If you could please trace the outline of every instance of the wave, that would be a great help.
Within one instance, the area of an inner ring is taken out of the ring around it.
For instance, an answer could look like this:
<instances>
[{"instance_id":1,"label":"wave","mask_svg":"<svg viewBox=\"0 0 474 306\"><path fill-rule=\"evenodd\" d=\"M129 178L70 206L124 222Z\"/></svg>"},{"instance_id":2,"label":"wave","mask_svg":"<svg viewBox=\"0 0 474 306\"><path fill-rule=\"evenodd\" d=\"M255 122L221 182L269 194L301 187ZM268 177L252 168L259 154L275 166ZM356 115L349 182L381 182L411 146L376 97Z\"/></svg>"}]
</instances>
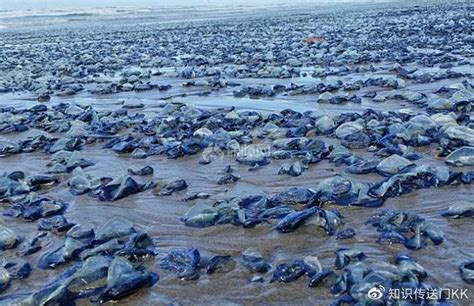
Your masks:
<instances>
[{"instance_id":1,"label":"wave","mask_svg":"<svg viewBox=\"0 0 474 306\"><path fill-rule=\"evenodd\" d=\"M29 15L21 16L3 17L2 19L8 20L9 19L13 19L26 18L30 19L41 18L62 18L83 17L89 17L100 16L100 14L90 13L66 13L62 14L49 14L51 15L43 14Z\"/></svg>"}]
</instances>

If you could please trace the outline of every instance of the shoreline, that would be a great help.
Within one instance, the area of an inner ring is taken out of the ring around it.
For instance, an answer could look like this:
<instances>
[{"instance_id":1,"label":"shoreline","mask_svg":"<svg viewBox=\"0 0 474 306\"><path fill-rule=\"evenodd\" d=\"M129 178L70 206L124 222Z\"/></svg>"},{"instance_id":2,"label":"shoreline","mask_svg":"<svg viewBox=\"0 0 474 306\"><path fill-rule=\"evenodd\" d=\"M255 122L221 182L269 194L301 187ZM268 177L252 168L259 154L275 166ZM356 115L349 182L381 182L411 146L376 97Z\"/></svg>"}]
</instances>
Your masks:
<instances>
[{"instance_id":1,"label":"shoreline","mask_svg":"<svg viewBox=\"0 0 474 306\"><path fill-rule=\"evenodd\" d=\"M8 16L15 11L7 10L0 12L0 31L34 31L39 29L58 28L85 27L93 25L100 26L112 26L118 22L124 22L132 24L147 24L164 25L168 24L175 25L181 23L200 23L238 20L243 17L248 18L263 18L273 16L285 16L299 14L321 14L317 10L329 13L333 11L343 12L348 10L383 9L397 8L401 7L426 6L426 2L422 0L410 1L395 1L389 0L377 3L368 1L346 2L334 4L324 3L313 4L308 2L284 3L269 5L236 5L231 7L225 6L202 5L190 7L182 6L146 7L129 9L125 7L118 7L94 8L98 13L90 13L90 8L63 10L59 10L57 15L49 15L50 9L41 10L44 14L33 13L15 17ZM427 5L438 5L442 3L452 3L445 0L437 0ZM19 23L23 20L33 23L35 19L41 19L34 24ZM192 12L197 17L186 17L187 12ZM114 14L110 14L107 10L113 10ZM176 16L168 17L169 13ZM228 15L222 18L222 14ZM462 0L457 1L463 4ZM312 13L307 10L314 10ZM55 17L60 19L55 21Z\"/></svg>"}]
</instances>

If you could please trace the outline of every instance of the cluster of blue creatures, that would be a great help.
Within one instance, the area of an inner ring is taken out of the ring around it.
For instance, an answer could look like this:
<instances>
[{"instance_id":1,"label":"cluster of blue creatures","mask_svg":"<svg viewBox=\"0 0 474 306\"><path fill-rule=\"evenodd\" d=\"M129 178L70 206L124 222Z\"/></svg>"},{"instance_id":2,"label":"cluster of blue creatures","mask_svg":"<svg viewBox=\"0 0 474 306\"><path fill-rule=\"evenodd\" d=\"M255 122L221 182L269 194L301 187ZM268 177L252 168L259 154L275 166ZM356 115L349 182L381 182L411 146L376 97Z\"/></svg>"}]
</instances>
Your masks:
<instances>
[{"instance_id":1,"label":"cluster of blue creatures","mask_svg":"<svg viewBox=\"0 0 474 306\"><path fill-rule=\"evenodd\" d=\"M71 263L67 269L37 291L17 293L0 297L0 304L55 305L73 305L76 299L91 297L91 301L101 303L122 298L131 294L143 287L150 287L158 281L158 274L146 270L142 265L147 259L156 256L156 251L154 242L147 234L136 230L126 219L116 217L111 219L95 230L72 224L55 227L59 222L48 228L42 227L39 221L39 230L45 230L66 231L64 244L50 251L43 253L38 261L38 269L55 269ZM0 288L2 292L8 289L12 282L16 279L29 277L32 267L24 258L43 249L39 242L45 235L40 233L27 242L2 224L0 229L1 235L0 247L2 251L6 249L14 249L20 244L19 259L6 259L1 271Z\"/></svg>"},{"instance_id":2,"label":"cluster of blue creatures","mask_svg":"<svg viewBox=\"0 0 474 306\"><path fill-rule=\"evenodd\" d=\"M251 275L250 282L285 283L306 279L309 287L326 287L336 298L333 305L431 305L425 300L393 300L386 292L375 302L368 293L372 288L411 289L437 289L428 281L429 274L413 257L417 250L442 244L446 238L436 224L416 213L379 208L392 198L430 188L468 188L474 179L474 124L472 117L474 94L471 65L473 52L465 42L472 42L471 25L458 4L443 4L420 10L416 8L347 12L343 14L280 16L283 21L264 17L250 21L210 23L199 26L170 27L157 34L153 24L119 31L66 31L29 33L1 32L0 38L10 47L0 48L0 93L29 92L38 103L31 107L0 106L0 158L32 153L47 156L46 168L38 174L4 168L0 180L0 305L73 305L77 299L98 303L120 300L144 288L159 286L159 275L149 263L157 260L163 273L173 273L182 281L195 281L204 274L227 273L242 266ZM377 243L400 245L407 253L396 254L392 262L376 262L358 248L337 248L333 267L323 267L315 255L274 262L253 248L240 253L203 257L197 247L161 252L152 237L121 217L114 216L96 228L89 228L63 215L71 206L48 191L66 187L73 197L87 197L91 201L114 202L148 192L161 199L182 196L189 186L183 177L155 182L153 165L127 169L123 176L92 176L95 160L84 157L89 146L101 147L105 152L145 162L155 156L173 159L196 157L195 162L205 166L221 158L229 163L215 181L220 190L234 187L246 176L245 171L238 172L231 162L254 173L278 163L274 173L291 180L326 163L338 173L302 186L283 189L273 194L253 194L215 199L205 191L187 195L181 200L192 203L178 222L198 230L230 224L243 228L268 227L283 235L296 235L307 228L316 235L350 241L361 233L345 224L347 206L375 210L365 226L378 235ZM313 99L315 107L303 112L292 109L269 112L233 108L200 108L162 96L172 91L182 98L190 91L204 99L210 94L253 99L296 98ZM92 96L144 90L155 91L162 99L150 112L142 111L147 105L128 101L113 109L67 102L60 97L78 95ZM62 271L35 290L27 288L11 291L35 269ZM474 217L473 203L455 203L443 211L441 216L454 220ZM460 280L474 285L474 257L458 263ZM348 104L358 109L368 104L374 107L352 112L323 111L327 104ZM33 224L38 231L26 237L15 232L13 222ZM377 110L384 101L410 105L411 109ZM446 84L421 92L412 88L437 81ZM175 78L185 82L181 85L157 84ZM441 295L431 304L448 305L449 301ZM307 40L295 34L295 28L305 35L317 35ZM49 246L46 240L53 235L56 244ZM45 44L50 38L69 37ZM435 153L427 160L426 151ZM368 75L354 79L353 75Z\"/></svg>"},{"instance_id":3,"label":"cluster of blue creatures","mask_svg":"<svg viewBox=\"0 0 474 306\"><path fill-rule=\"evenodd\" d=\"M150 189L156 196L169 196L187 189L187 181L178 178L159 184L151 179L142 184L141 179L154 175L154 167L129 168L125 176L92 178L86 171L95 162L82 157L80 151L90 143L103 143L103 148L121 154L141 154L140 159L156 154L176 158L216 148L236 151L236 162L249 166L249 171L256 171L279 159L294 160L307 168L324 160L339 166L347 166L346 171L351 174L375 173L380 176L379 182L364 182L338 174L322 180L313 188L294 187L272 195L253 195L245 197L232 197L207 204L210 194L202 192L186 197L184 201L196 201L181 219L185 225L199 228L229 223L246 228L258 226L273 226L279 233L291 233L302 227L315 227L324 235L351 240L356 234L355 229L344 227L344 216L335 206L380 207L387 199L425 188L472 183L474 172L453 171L447 166L416 165L420 155L410 148L438 143L442 156L450 155L445 160L456 160L452 153L462 148L460 162L470 162L469 138L448 134L445 127L426 115L410 115L369 110L362 114L340 114L331 131L322 132L322 118L314 119L312 112L300 113L288 110L264 116L256 112L238 112L233 109L203 110L181 104L165 104L162 109L165 115L146 119L139 113L131 115L126 111L103 112L75 105L60 104L50 108L42 105L27 109L3 108L2 112L8 118L20 119L26 130L35 130L25 139L1 142L1 154L7 156L41 150L50 157L45 173L28 175L22 171L14 171L0 176L0 198L7 206L3 213L4 217L18 218L28 222L37 221L38 234L25 239L3 224L0 229L0 246L2 250L16 249L21 259L6 260L2 269L1 290L6 291L15 279L28 277L32 268L25 258L42 250L41 241L47 232L65 236L64 244L44 252L39 258L38 269L50 269L72 265L40 291L8 295L0 299L6 303L29 300L35 303L71 303L76 299L88 297L93 301L102 302L119 299L143 287L150 287L158 281L158 274L147 271L142 264L158 254L153 241L147 234L137 231L126 219L114 218L94 231L69 221L63 215L69 205L48 196L48 191L59 185L64 177L68 177L67 186L74 196L88 195L101 201L116 201ZM364 252L351 249L341 249L336 252L335 269L320 269L300 258L277 266L252 253L235 258L228 255L216 256L202 263L198 249L173 251L161 260L160 268L174 272L180 279L193 280L198 278L201 268L209 274L233 269L238 262L254 273L273 273L270 282L291 282L307 274L310 287L330 282L332 294L340 295L337 301L346 302L363 301L363 293L369 280L391 286L405 286L405 278L411 286L425 286L426 273L409 257L402 255L396 259L397 272L390 276L380 275L368 268L352 264L366 259ZM443 243L443 232L420 216L402 211L384 210L367 221L380 233L378 243L399 243L412 250L422 249L430 242L435 245ZM457 218L474 216L474 206L468 205L452 205L442 214L446 217ZM242 175L228 165L217 185L236 184ZM243 147L252 143L251 130L256 131L261 141L269 140L275 151L261 152L258 147ZM340 139L343 144L327 146L323 141L307 136L312 123L315 133ZM464 262L460 266L461 278L470 284L473 280L473 262ZM465 117L447 115L442 119L457 122L446 128L470 129ZM349 148L366 148L381 159L368 160L353 154ZM203 155L198 163L210 163L215 159ZM129 136L115 136L118 132L129 129ZM399 270L407 264L418 271ZM64 133L64 137L51 136L50 132ZM262 276L256 276L251 281L266 281ZM305 122L304 128L293 128L299 122ZM362 133L370 138L359 137Z\"/></svg>"},{"instance_id":4,"label":"cluster of blue creatures","mask_svg":"<svg viewBox=\"0 0 474 306\"><path fill-rule=\"evenodd\" d=\"M44 28L36 32L3 31L2 39L8 47L0 49L0 92L30 91L40 101L46 101L56 96L64 97L86 93L104 95L122 92L158 91L162 94L177 87L171 80L182 80L182 87L198 91L200 95L228 91L237 97L266 98L281 95L293 96L323 94L317 100L326 103L359 103L362 97L378 102L393 99L373 90L374 86L386 88L403 88L405 80L420 84L459 78L472 78L472 70L458 69L469 65L472 51L465 43L471 41L471 27L468 4L455 1L430 6L420 9L409 7L395 7L371 9L367 7L350 10L343 8L337 12L302 7L299 14L278 14L278 18L262 16L248 20L207 22L201 24L161 25L157 22L116 24L113 30L105 28L94 29L67 27ZM437 109L441 104L430 97L408 95L403 98L416 104L427 103ZM348 81L343 78L354 74L371 76ZM377 76L387 72L384 63L390 63L389 71L394 77ZM303 83L293 79L302 77L312 81ZM369 90L363 94L355 94L361 87ZM264 82L247 82L248 79L257 79ZM290 79L292 84L281 84ZM332 77L338 79L328 81Z\"/></svg>"}]
</instances>

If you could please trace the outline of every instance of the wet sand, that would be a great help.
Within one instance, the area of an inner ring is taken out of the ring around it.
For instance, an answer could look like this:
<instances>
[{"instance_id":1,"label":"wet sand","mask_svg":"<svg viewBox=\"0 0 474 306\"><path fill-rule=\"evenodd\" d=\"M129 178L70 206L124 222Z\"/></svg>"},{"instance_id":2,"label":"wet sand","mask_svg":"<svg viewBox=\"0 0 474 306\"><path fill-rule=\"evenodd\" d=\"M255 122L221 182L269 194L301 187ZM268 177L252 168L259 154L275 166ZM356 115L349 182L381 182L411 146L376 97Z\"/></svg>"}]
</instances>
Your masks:
<instances>
[{"instance_id":1,"label":"wet sand","mask_svg":"<svg viewBox=\"0 0 474 306\"><path fill-rule=\"evenodd\" d=\"M455 203L470 202L474 194L473 185L463 185L424 189L386 200L382 208L336 207L345 217L345 226L355 228L357 235L351 240L340 240L304 226L293 233L281 234L274 230L274 224L265 224L248 229L228 224L199 229L186 226L179 220L189 207L200 201L211 203L228 197L260 194L270 196L290 187L315 187L320 181L337 173L363 181L380 181L380 175L352 175L344 172L346 166L337 166L325 160L312 166L299 177L276 174L283 161L275 160L258 171L248 171L248 167L240 164L230 157L218 159L207 165L198 164L199 155L170 160L162 156L150 156L144 160L131 159L129 154L117 154L101 148L102 143L87 145L82 151L82 156L95 162L94 166L87 168L87 173L94 177L108 176L115 177L122 175L131 166L152 166L155 171L153 179L157 180L178 177L185 178L189 186L186 190L166 197L157 197L148 191L139 193L114 202L100 202L86 195L72 196L67 189L65 174L60 184L48 191L48 195L70 204L64 216L70 221L95 228L113 216L126 217L138 228L148 233L155 241L159 255L144 266L160 274L160 281L154 286L119 301L118 305L163 305L167 304L198 305L266 304L277 305L327 305L335 299L326 287L310 288L304 278L288 284L269 283L270 274L264 275L265 283L250 283L251 273L240 265L229 273L209 275L202 273L197 281L180 281L174 274L160 269L159 260L171 250L196 246L203 256L222 255L238 256L249 247L255 247L275 265L309 255L316 255L324 266L333 266L334 252L341 247L360 248L367 256L367 262L392 261L394 255L402 251L412 254L427 271L429 283L445 288L468 288L474 296L474 287L463 282L459 276L458 267L460 262L471 259L474 252L474 241L471 236L474 227L470 218L455 220L443 218L439 214ZM165 74L150 81L177 85L168 91L123 92L99 96L85 92L69 97L52 96L47 107L63 102L90 105L99 110L114 110L120 108L123 101L143 103L145 108L131 111L153 116L167 102L180 102L210 109L220 107L235 106L237 110L255 110L265 113L277 112L289 108L297 111L318 110L334 115L345 112L361 112L368 108L384 111L395 111L406 108L418 111L423 109L403 101L394 99L380 104L364 97L361 104L348 102L340 105L315 103L318 95L291 96L287 95L256 99L234 97L231 88L201 96L203 89L179 87L183 80ZM440 245L428 245L425 249L410 251L400 244L386 245L375 243L378 234L374 228L364 223L385 207L419 214L440 228L444 235L444 242ZM0 158L0 166L3 171L23 170L27 173L43 173L49 158L46 154L35 152ZM54 270L33 269L31 276L26 279L14 282L6 294L39 290L46 279L51 279L66 267ZM35 94L22 92L0 94L0 106L30 107L38 103ZM455 78L424 84L408 81L404 91L431 92L440 87L460 82L466 78ZM227 80L251 84L268 84L313 83L318 81L310 77L280 80L252 78ZM1 221L25 237L36 231L36 224L2 216ZM237 183L223 186L217 184L222 168L231 164L243 177ZM417 164L444 165L444 159L436 157L436 145L416 149L424 156ZM42 251L27 258L34 268L42 253L61 244L64 237L48 234ZM198 192L211 193L210 199L184 203L181 199ZM397 76L388 69L393 63L378 63L385 68L378 73ZM361 77L358 73L332 79L356 80ZM7 139L20 139L22 133L0 136ZM366 87L353 93L360 95L375 88ZM86 300L77 300L78 306L91 304ZM329 143L337 141L333 136L323 138ZM473 171L473 167L458 168L452 170ZM13 256L14 251L5 251L2 256ZM472 73L472 67L456 67ZM0 212L5 211L9 205L2 203ZM468 305L467 301L458 301L459 305ZM368 154L363 150L358 150L359 155ZM185 92L187 97L178 97ZM330 77L321 80L329 81Z\"/></svg>"}]
</instances>

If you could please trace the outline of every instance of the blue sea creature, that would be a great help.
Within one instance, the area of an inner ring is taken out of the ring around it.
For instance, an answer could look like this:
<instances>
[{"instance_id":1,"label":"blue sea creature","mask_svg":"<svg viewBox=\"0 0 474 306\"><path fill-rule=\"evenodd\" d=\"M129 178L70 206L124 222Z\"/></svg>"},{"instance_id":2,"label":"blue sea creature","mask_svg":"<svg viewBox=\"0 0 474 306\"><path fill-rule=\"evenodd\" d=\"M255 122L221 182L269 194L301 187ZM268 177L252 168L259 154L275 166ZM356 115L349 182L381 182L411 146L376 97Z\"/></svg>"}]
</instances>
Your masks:
<instances>
[{"instance_id":1,"label":"blue sea creature","mask_svg":"<svg viewBox=\"0 0 474 306\"><path fill-rule=\"evenodd\" d=\"M115 301L134 293L144 287L152 287L159 279L158 274L151 272L136 270L128 260L117 256L111 263L108 270L107 281L107 286L97 299L98 303L104 303L108 301Z\"/></svg>"},{"instance_id":2,"label":"blue sea creature","mask_svg":"<svg viewBox=\"0 0 474 306\"><path fill-rule=\"evenodd\" d=\"M311 276L311 278L309 284L310 287L316 287L328 281L333 282L334 284L337 275L334 271L329 269L326 269Z\"/></svg>"},{"instance_id":3,"label":"blue sea creature","mask_svg":"<svg viewBox=\"0 0 474 306\"><path fill-rule=\"evenodd\" d=\"M349 239L355 236L356 234L353 228L347 228L343 230L338 232L336 237L338 238L336 239Z\"/></svg>"},{"instance_id":4,"label":"blue sea creature","mask_svg":"<svg viewBox=\"0 0 474 306\"><path fill-rule=\"evenodd\" d=\"M236 264L234 260L233 260L231 256L213 256L209 261L206 267L206 273L208 274L212 274L216 272L228 272L234 269L234 268Z\"/></svg>"},{"instance_id":5,"label":"blue sea creature","mask_svg":"<svg viewBox=\"0 0 474 306\"><path fill-rule=\"evenodd\" d=\"M319 209L320 208L314 207L310 208L309 208L302 211L297 211L289 214L279 221L276 227L277 230L282 233L286 233L291 232L295 230L300 226L309 218L315 214Z\"/></svg>"},{"instance_id":6,"label":"blue sea creature","mask_svg":"<svg viewBox=\"0 0 474 306\"><path fill-rule=\"evenodd\" d=\"M65 249L63 245L51 251L49 251L43 254L39 259L38 263L38 267L41 269L53 269L60 265L64 264L66 261L64 257L64 253Z\"/></svg>"},{"instance_id":7,"label":"blue sea creature","mask_svg":"<svg viewBox=\"0 0 474 306\"><path fill-rule=\"evenodd\" d=\"M183 250L173 251L163 259L160 264L160 267L167 270L173 271L177 274L180 279L189 280L194 280L199 278L198 265L201 259L199 251L195 248L191 248L187 250Z\"/></svg>"},{"instance_id":8,"label":"blue sea creature","mask_svg":"<svg viewBox=\"0 0 474 306\"><path fill-rule=\"evenodd\" d=\"M341 269L345 267L351 262L356 261L360 261L366 258L366 256L363 252L358 250L342 248L336 251L336 258L335 265L336 269Z\"/></svg>"},{"instance_id":9,"label":"blue sea creature","mask_svg":"<svg viewBox=\"0 0 474 306\"><path fill-rule=\"evenodd\" d=\"M273 282L277 281L281 282L285 282L285 283L294 281L305 274L306 274L306 266L302 260L295 260L290 263L285 263L277 266L275 272L274 270L273 276L270 282Z\"/></svg>"},{"instance_id":10,"label":"blue sea creature","mask_svg":"<svg viewBox=\"0 0 474 306\"><path fill-rule=\"evenodd\" d=\"M256 251L252 249L248 249L240 257L242 265L244 266L252 272L262 273L266 273L270 270L272 266L261 256L261 254Z\"/></svg>"},{"instance_id":11,"label":"blue sea creature","mask_svg":"<svg viewBox=\"0 0 474 306\"><path fill-rule=\"evenodd\" d=\"M4 225L0 224L0 250L11 249L17 246L17 245L20 240L19 236L12 230Z\"/></svg>"},{"instance_id":12,"label":"blue sea creature","mask_svg":"<svg viewBox=\"0 0 474 306\"><path fill-rule=\"evenodd\" d=\"M461 274L461 278L467 283L470 284L474 284L474 261L470 261L468 262L462 263L459 268Z\"/></svg>"}]
</instances>

